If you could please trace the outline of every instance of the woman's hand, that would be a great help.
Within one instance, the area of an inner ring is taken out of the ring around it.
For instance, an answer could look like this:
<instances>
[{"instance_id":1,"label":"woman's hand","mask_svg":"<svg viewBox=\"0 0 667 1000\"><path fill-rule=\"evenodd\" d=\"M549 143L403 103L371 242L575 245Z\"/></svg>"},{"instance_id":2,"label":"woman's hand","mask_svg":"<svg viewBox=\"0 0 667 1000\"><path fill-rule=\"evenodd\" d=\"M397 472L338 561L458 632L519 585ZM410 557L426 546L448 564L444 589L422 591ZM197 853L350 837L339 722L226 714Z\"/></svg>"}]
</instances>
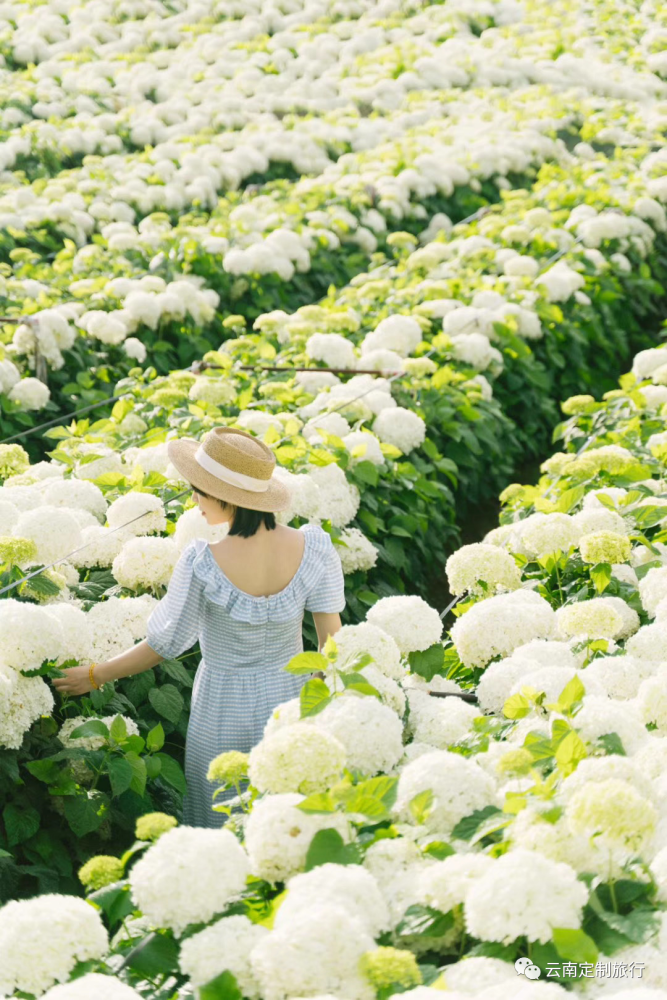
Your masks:
<instances>
[{"instance_id":1,"label":"woman's hand","mask_svg":"<svg viewBox=\"0 0 667 1000\"><path fill-rule=\"evenodd\" d=\"M93 690L89 677L89 668L84 666L78 666L65 669L62 671L65 676L58 678L54 678L53 684L56 690L62 695L82 695L88 693Z\"/></svg>"}]
</instances>

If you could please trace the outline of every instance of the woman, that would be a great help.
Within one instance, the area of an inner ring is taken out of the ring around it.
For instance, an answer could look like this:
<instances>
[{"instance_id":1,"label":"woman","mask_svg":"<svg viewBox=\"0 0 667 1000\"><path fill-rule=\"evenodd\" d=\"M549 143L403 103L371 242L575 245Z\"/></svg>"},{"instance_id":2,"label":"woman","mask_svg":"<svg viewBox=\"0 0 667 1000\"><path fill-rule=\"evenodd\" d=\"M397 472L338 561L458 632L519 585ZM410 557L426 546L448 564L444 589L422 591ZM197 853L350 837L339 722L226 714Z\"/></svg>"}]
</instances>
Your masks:
<instances>
[{"instance_id":1,"label":"woman","mask_svg":"<svg viewBox=\"0 0 667 1000\"><path fill-rule=\"evenodd\" d=\"M170 442L168 452L173 465L192 486L196 501L207 524L230 524L226 538L213 545L198 539L186 547L175 569L167 593L149 617L146 640L106 662L87 667L72 667L53 683L61 694L83 694L108 682L149 670L163 659L177 657L199 641L203 657L195 677L185 759L187 790L184 808L185 822L194 826L220 827L225 817L212 811L212 789L206 778L208 764L216 755L229 750L249 751L261 738L266 722L277 705L297 696L304 679L287 674L282 668L302 649L302 622L305 609L313 613L320 646L341 627L340 614L345 604L341 563L328 534L317 526L307 525L298 530L276 525L274 514L288 507L289 491L273 475L276 460L268 447L243 431L216 427L199 442L186 439Z\"/></svg>"}]
</instances>

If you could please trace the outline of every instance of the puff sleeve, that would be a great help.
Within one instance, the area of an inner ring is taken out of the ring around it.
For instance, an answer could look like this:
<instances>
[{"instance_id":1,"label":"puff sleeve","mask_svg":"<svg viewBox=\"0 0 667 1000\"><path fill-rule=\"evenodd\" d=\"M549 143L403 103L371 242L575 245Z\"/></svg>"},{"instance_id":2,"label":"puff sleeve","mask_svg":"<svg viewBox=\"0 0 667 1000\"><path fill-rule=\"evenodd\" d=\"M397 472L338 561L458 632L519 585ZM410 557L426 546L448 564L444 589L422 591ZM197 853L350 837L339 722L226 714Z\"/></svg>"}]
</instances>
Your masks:
<instances>
[{"instance_id":1,"label":"puff sleeve","mask_svg":"<svg viewBox=\"0 0 667 1000\"><path fill-rule=\"evenodd\" d=\"M198 641L203 618L204 596L202 584L193 573L193 564L198 555L196 541L187 546L177 564L169 584L167 593L157 605L148 619L146 641L155 652L167 659L179 656Z\"/></svg>"},{"instance_id":2,"label":"puff sleeve","mask_svg":"<svg viewBox=\"0 0 667 1000\"><path fill-rule=\"evenodd\" d=\"M333 544L327 535L322 532L327 543L320 554L320 561L321 570L313 584L312 588L308 594L305 605L306 610L315 613L327 613L332 614L341 612L345 609L344 577L340 558Z\"/></svg>"}]
</instances>

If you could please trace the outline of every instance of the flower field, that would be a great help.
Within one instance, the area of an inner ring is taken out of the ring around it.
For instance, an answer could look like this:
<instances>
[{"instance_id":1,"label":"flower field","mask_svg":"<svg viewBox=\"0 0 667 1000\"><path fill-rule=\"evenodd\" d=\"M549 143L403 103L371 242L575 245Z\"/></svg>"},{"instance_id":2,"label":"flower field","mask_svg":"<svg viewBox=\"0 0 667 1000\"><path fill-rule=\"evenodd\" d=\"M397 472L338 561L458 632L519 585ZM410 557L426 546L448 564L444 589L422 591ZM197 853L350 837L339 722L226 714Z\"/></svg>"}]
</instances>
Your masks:
<instances>
[{"instance_id":1,"label":"flower field","mask_svg":"<svg viewBox=\"0 0 667 1000\"><path fill-rule=\"evenodd\" d=\"M166 5L110 0L80 5L7 3L0 14L0 943L0 998L60 1000L383 1000L402 992L417 1000L538 1000L565 995L667 1000L667 789L667 346L667 17L656 0L451 0L180 0ZM77 699L59 697L49 683L64 666L105 661L139 641L182 552L194 538L216 541L167 456L167 441L221 425L244 428L272 447L292 499L284 524L321 523L337 545L346 579L345 625L319 652L304 652L285 669L304 678L300 698L278 707L251 754L227 753L210 762L211 805L230 817L222 830L181 825L182 765L197 651ZM500 526L482 527L500 493Z\"/></svg>"}]
</instances>

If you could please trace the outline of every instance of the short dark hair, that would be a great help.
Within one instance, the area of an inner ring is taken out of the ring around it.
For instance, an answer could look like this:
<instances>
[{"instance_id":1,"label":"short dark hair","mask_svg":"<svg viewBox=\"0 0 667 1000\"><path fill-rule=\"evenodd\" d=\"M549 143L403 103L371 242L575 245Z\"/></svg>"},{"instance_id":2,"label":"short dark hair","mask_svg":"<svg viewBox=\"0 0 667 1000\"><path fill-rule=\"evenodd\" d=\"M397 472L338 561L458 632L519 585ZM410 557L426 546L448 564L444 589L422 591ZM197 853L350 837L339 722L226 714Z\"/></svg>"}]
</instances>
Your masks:
<instances>
[{"instance_id":1,"label":"short dark hair","mask_svg":"<svg viewBox=\"0 0 667 1000\"><path fill-rule=\"evenodd\" d=\"M262 525L268 530L274 530L276 526L275 514L271 512L259 511L230 504L218 498L212 497L190 483L191 490L208 499L215 499L224 508L232 507L234 511L233 520L228 533L231 536L252 537Z\"/></svg>"}]
</instances>

